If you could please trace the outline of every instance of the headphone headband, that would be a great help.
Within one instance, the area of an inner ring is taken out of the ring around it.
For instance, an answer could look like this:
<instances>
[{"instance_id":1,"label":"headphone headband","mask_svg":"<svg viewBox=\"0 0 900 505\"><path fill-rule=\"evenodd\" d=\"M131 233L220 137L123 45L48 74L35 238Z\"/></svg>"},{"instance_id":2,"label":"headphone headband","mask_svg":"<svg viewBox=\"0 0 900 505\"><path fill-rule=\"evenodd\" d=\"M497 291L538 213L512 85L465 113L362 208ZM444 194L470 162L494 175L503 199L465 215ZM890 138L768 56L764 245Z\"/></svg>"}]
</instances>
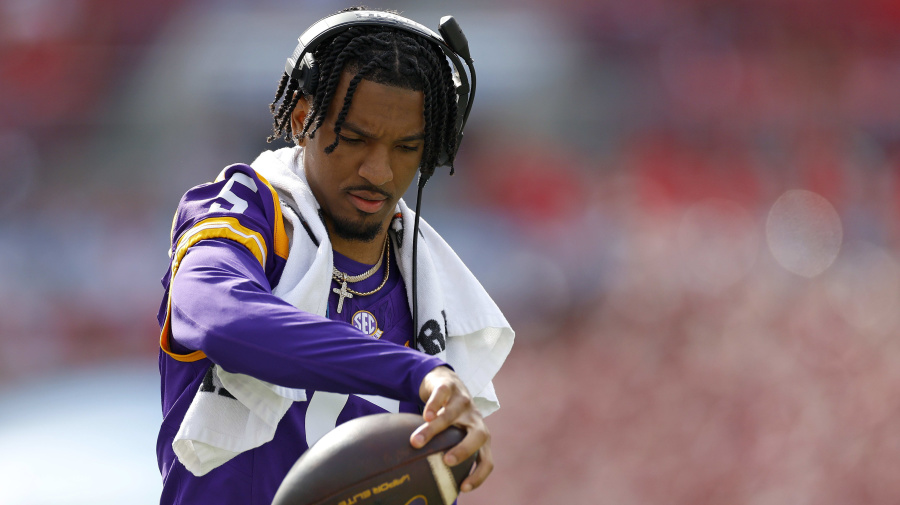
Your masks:
<instances>
[{"instance_id":1,"label":"headphone headband","mask_svg":"<svg viewBox=\"0 0 900 505\"><path fill-rule=\"evenodd\" d=\"M313 53L321 42L334 35L354 26L387 26L428 37L440 45L446 45L438 35L423 25L416 22L391 13L376 11L352 11L340 13L321 19L308 28L298 39L298 45L292 54L287 60L285 70L292 78L299 78L296 72L300 69L298 63L302 58L304 53Z\"/></svg>"},{"instance_id":2,"label":"headphone headband","mask_svg":"<svg viewBox=\"0 0 900 505\"><path fill-rule=\"evenodd\" d=\"M474 97L474 66L469 54L466 39L458 25L451 16L442 17L440 30L444 37L421 24L396 14L381 11L359 10L338 13L319 20L307 29L298 39L298 44L285 64L285 73L291 77L298 80L301 88L305 93L314 94L318 85L319 75L318 65L313 56L314 51L324 41L354 26L381 26L393 28L420 36L436 44L450 61L453 67L453 78L457 99L458 114L455 129L457 136L457 150L462 139L463 131ZM441 151L438 157L438 165L447 165L454 154ZM470 93L469 82L461 57L465 58L473 84Z\"/></svg>"}]
</instances>

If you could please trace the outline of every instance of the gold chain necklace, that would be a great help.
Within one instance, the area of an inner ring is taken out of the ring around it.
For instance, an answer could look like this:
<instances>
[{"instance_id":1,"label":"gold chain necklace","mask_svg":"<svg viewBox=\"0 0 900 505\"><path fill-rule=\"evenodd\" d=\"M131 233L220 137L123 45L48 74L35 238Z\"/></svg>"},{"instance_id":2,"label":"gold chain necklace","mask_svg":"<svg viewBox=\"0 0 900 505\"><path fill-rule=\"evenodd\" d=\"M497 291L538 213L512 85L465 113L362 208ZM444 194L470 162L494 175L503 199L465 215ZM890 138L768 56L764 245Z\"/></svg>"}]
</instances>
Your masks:
<instances>
[{"instance_id":1,"label":"gold chain necklace","mask_svg":"<svg viewBox=\"0 0 900 505\"><path fill-rule=\"evenodd\" d=\"M354 276L351 276L333 267L333 279L341 284L341 288L333 288L333 292L339 294L339 298L337 308L337 313L341 313L343 306L344 299L356 296L367 296L376 293L385 285L389 275L390 264L389 251L389 237L386 237L383 249L383 253L380 257L378 263L365 273ZM378 287L368 292L358 292L348 287L348 282L358 282L369 278L379 269L385 257L387 257L387 264L384 277L382 281Z\"/></svg>"}]
</instances>

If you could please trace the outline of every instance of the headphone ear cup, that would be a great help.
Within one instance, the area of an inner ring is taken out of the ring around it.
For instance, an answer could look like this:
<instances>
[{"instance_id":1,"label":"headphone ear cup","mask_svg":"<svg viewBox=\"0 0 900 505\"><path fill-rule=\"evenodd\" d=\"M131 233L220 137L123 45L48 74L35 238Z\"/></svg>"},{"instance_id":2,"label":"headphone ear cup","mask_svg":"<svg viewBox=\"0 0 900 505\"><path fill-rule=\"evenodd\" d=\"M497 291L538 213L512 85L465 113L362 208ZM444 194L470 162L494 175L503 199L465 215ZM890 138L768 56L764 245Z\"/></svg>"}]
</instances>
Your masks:
<instances>
[{"instance_id":1,"label":"headphone ear cup","mask_svg":"<svg viewBox=\"0 0 900 505\"><path fill-rule=\"evenodd\" d=\"M317 62L313 57L311 53L307 53L304 57L299 67L300 76L298 77L299 87L306 95L313 95L317 89L319 78L319 67Z\"/></svg>"}]
</instances>

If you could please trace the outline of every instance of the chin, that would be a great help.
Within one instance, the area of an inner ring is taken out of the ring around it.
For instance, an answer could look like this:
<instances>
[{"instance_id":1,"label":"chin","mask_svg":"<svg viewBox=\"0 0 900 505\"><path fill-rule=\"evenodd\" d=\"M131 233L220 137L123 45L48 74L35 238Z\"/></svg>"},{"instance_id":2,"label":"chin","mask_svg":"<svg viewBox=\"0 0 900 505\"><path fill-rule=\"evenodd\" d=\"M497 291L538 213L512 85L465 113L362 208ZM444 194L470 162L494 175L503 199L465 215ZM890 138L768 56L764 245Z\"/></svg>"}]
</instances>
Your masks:
<instances>
[{"instance_id":1,"label":"chin","mask_svg":"<svg viewBox=\"0 0 900 505\"><path fill-rule=\"evenodd\" d=\"M333 217L331 219L335 235L345 240L368 242L374 241L383 229L383 222L370 219L359 219L353 220Z\"/></svg>"}]
</instances>

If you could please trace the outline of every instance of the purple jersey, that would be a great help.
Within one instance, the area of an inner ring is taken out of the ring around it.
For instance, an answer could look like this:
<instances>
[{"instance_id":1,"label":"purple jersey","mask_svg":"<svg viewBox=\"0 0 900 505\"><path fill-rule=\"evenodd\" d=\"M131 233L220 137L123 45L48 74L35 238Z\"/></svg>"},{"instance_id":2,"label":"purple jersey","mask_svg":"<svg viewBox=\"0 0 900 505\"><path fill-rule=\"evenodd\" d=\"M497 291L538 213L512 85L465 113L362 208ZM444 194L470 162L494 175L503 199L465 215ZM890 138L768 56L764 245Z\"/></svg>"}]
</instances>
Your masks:
<instances>
[{"instance_id":1,"label":"purple jersey","mask_svg":"<svg viewBox=\"0 0 900 505\"><path fill-rule=\"evenodd\" d=\"M271 293L284 267L289 246L276 193L266 181L245 164L226 168L216 182L191 189L182 199L173 223L171 263L163 282L166 292L158 316L161 327L159 364L164 417L157 442L157 456L164 483L161 503L269 504L281 480L299 456L324 433L349 419L379 412L417 412L421 405L417 390L426 373L444 362L407 347L413 328L404 284L394 256L369 278L352 286L362 293L376 288L388 274L384 286L372 295L345 299L341 313L336 313L337 293L330 294L328 318L300 311ZM194 477L175 457L171 443L195 394L231 395L213 385L211 370L213 362L234 373L242 373L279 385L307 390L307 401L294 403L282 419L272 441L240 455L201 477ZM335 267L355 276L372 267L334 253Z\"/></svg>"}]
</instances>

